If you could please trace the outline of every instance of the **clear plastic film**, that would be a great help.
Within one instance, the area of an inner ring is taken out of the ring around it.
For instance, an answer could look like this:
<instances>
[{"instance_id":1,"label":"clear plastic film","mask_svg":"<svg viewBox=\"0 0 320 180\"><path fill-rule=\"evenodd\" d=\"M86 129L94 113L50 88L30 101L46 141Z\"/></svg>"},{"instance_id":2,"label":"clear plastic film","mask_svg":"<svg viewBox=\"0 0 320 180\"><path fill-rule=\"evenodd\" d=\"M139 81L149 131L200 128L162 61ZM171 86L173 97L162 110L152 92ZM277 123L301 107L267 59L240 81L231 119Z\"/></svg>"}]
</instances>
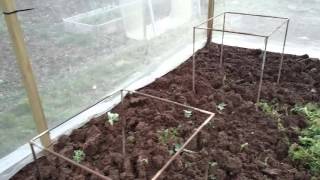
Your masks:
<instances>
[{"instance_id":1,"label":"clear plastic film","mask_svg":"<svg viewBox=\"0 0 320 180\"><path fill-rule=\"evenodd\" d=\"M53 127L94 104L102 98L111 93L124 88L136 89L145 86L176 67L192 55L192 27L207 18L207 10L206 1L194 0L119 0L109 1L95 0L91 1L81 0L66 0L52 1L30 0L16 0L17 9L34 8L34 10L18 13L24 33L28 51L38 86L44 110L49 127ZM14 142L14 148L5 152L0 162L0 179L8 179L33 159L28 145L24 145L35 133L34 123L30 112L28 112L28 122L19 121L19 125L23 131L32 131L31 135L26 136L18 142ZM55 139L60 135L80 126L96 114L102 113L112 107L114 103L102 102L97 105L72 118L73 121L54 131L51 137ZM23 102L28 102L25 95L14 93L18 88L22 93L24 90L21 84L16 83L16 86L6 93L7 97L16 99L15 104L9 104L12 107L20 107ZM4 67L8 68L14 65L8 64L16 61L14 54L10 55L0 52L1 62L7 63ZM199 32L198 47L204 42L206 32ZM17 129L12 128L10 138L18 135ZM11 76L9 71L1 69L2 76ZM19 118L19 113L13 110L11 118ZM10 40L7 38L5 48L11 48ZM7 90L9 86L5 85L0 87ZM7 101L1 101L1 105L8 104ZM4 32L0 31L0 39ZM1 131L6 126L0 126ZM11 125L11 121L4 121ZM4 144L0 149L5 149ZM11 163L7 165L9 159Z\"/></svg>"}]
</instances>

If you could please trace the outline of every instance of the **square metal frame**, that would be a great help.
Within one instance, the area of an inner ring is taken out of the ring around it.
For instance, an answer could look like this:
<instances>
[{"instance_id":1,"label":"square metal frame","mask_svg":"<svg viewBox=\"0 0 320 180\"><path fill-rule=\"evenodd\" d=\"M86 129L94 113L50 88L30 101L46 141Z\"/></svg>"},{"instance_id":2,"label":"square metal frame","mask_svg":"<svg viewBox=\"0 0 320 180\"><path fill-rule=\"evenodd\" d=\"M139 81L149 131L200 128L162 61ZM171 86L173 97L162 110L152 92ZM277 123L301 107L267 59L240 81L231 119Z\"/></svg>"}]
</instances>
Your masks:
<instances>
[{"instance_id":1,"label":"square metal frame","mask_svg":"<svg viewBox=\"0 0 320 180\"><path fill-rule=\"evenodd\" d=\"M223 12L223 13L208 19L193 27L193 45L192 68L192 89L196 94L195 87L196 79L195 81L196 75L195 71L196 69L195 58L196 54L195 49L196 33L195 35L196 29L197 29L222 32L222 39L220 47L220 68L223 68L223 64L224 42L224 33L238 34L242 35L259 37L264 39L264 47L261 67L260 78L259 82L257 99L257 103L260 101L261 91L263 80L264 71L267 53L267 47L269 38L282 27L285 25L286 27L282 48L279 67L277 80L277 84L279 84L281 76L282 68L283 64L284 52L286 44L289 25L290 18L289 20L289 18L273 16L253 14L246 13L232 12ZM239 15L246 16L252 16L256 17L274 19L278 19L282 20L281 24L274 29L273 31L268 34L249 33L245 32L238 31L226 30L225 27L226 15L228 15L229 14ZM206 23L210 22L214 23L214 19L215 19L221 16L223 16L223 25L222 29L209 28L203 27L199 27L202 25Z\"/></svg>"},{"instance_id":2,"label":"square metal frame","mask_svg":"<svg viewBox=\"0 0 320 180\"><path fill-rule=\"evenodd\" d=\"M184 143L178 151L173 155L170 158L162 167L152 178L152 180L156 180L168 167L178 156L181 152L185 150L186 147L201 130L214 118L215 114L211 112L201 109L162 98L147 94L136 91L126 90L120 90L104 98L95 104L95 105L99 103L107 100L110 98L114 97L120 93L121 97L121 103L122 103L126 93L139 95L153 99L171 104L183 107L189 109L200 112L209 116L201 123L201 125L197 127L191 135ZM30 140L29 143L31 148L33 159L35 163L35 174L37 179L42 179L40 170L39 165L37 161L37 155L35 149L35 147L39 148L40 150L64 160L71 164L76 166L104 180L112 180L112 179L79 163L76 162L71 159L60 154L54 151L51 147L53 143L48 146L50 147L45 147L38 143L38 139L45 135L48 135L54 129L58 127L72 119L71 118L56 126L41 133L35 137ZM126 152L125 147L125 130L123 127L122 132L123 137L122 148L123 154L127 153ZM83 112L78 113L77 115Z\"/></svg>"}]
</instances>

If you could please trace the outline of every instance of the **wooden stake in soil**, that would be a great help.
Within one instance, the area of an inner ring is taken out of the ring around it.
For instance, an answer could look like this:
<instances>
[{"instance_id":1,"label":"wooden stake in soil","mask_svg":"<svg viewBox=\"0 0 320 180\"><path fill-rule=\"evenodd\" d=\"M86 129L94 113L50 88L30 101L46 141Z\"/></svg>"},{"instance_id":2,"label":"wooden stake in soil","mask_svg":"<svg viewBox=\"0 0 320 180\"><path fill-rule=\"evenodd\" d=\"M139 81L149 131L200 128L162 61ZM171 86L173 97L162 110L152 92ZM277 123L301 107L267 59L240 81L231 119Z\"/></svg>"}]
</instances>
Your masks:
<instances>
[{"instance_id":1,"label":"wooden stake in soil","mask_svg":"<svg viewBox=\"0 0 320 180\"><path fill-rule=\"evenodd\" d=\"M208 21L207 24L207 39L206 46L207 46L211 43L212 39L212 35L213 31L210 29L213 29L213 21L214 11L214 7L215 1L213 0L209 0L208 3L208 19L212 19Z\"/></svg>"},{"instance_id":2,"label":"wooden stake in soil","mask_svg":"<svg viewBox=\"0 0 320 180\"><path fill-rule=\"evenodd\" d=\"M0 0L1 5L3 9L4 13L5 20L10 34L17 60L22 76L23 83L25 87L36 126L38 133L45 131L48 129L41 102L38 92L36 83L33 74L32 68L30 64L26 47L23 36L22 30L20 24L18 20L16 6L14 0ZM40 140L45 147L49 146L51 141L48 133L43 135Z\"/></svg>"}]
</instances>

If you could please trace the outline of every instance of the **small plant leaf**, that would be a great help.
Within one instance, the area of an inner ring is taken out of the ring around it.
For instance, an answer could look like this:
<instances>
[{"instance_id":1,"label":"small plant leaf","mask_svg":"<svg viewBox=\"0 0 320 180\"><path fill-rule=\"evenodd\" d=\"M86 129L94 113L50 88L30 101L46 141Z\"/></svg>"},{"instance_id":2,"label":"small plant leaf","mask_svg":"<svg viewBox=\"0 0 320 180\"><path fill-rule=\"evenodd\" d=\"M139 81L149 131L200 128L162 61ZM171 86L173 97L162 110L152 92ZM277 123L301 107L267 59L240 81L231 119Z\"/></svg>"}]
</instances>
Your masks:
<instances>
[{"instance_id":1,"label":"small plant leaf","mask_svg":"<svg viewBox=\"0 0 320 180\"><path fill-rule=\"evenodd\" d=\"M85 159L85 155L84 151L80 150L75 150L74 152L73 159L75 162L80 163Z\"/></svg>"},{"instance_id":2,"label":"small plant leaf","mask_svg":"<svg viewBox=\"0 0 320 180\"><path fill-rule=\"evenodd\" d=\"M227 103L226 105L223 101L222 103L218 104L217 108L219 111L223 111L227 105Z\"/></svg>"},{"instance_id":3,"label":"small plant leaf","mask_svg":"<svg viewBox=\"0 0 320 180\"><path fill-rule=\"evenodd\" d=\"M186 118L190 118L192 115L192 111L190 110L183 110L184 114L184 115Z\"/></svg>"},{"instance_id":4,"label":"small plant leaf","mask_svg":"<svg viewBox=\"0 0 320 180\"><path fill-rule=\"evenodd\" d=\"M115 122L119 121L119 114L115 113L108 112L107 114L108 118L108 121L111 126L113 126Z\"/></svg>"},{"instance_id":5,"label":"small plant leaf","mask_svg":"<svg viewBox=\"0 0 320 180\"><path fill-rule=\"evenodd\" d=\"M247 142L243 144L241 144L240 148L240 152L241 151L249 145Z\"/></svg>"}]
</instances>

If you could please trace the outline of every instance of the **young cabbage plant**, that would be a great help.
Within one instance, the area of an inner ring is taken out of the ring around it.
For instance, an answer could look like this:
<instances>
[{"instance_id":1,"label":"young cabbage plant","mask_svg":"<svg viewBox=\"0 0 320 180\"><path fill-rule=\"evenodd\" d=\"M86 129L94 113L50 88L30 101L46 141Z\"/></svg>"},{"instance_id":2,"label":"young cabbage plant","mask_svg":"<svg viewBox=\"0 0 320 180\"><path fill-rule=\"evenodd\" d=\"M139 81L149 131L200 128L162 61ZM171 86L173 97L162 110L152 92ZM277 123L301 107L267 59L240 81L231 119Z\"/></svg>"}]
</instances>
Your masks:
<instances>
[{"instance_id":1,"label":"young cabbage plant","mask_svg":"<svg viewBox=\"0 0 320 180\"><path fill-rule=\"evenodd\" d=\"M219 111L223 111L227 105L227 103L226 105L223 101L222 103L218 104L217 108Z\"/></svg>"},{"instance_id":2,"label":"young cabbage plant","mask_svg":"<svg viewBox=\"0 0 320 180\"><path fill-rule=\"evenodd\" d=\"M80 163L85 159L85 154L83 150L75 150L74 152L73 159L75 162Z\"/></svg>"},{"instance_id":3,"label":"young cabbage plant","mask_svg":"<svg viewBox=\"0 0 320 180\"><path fill-rule=\"evenodd\" d=\"M190 110L183 110L184 114L184 117L189 118L191 118L192 114L192 111Z\"/></svg>"},{"instance_id":4,"label":"young cabbage plant","mask_svg":"<svg viewBox=\"0 0 320 180\"><path fill-rule=\"evenodd\" d=\"M111 126L113 126L115 122L119 121L119 114L115 113L108 112L107 114L108 118L108 122L109 122Z\"/></svg>"}]
</instances>

